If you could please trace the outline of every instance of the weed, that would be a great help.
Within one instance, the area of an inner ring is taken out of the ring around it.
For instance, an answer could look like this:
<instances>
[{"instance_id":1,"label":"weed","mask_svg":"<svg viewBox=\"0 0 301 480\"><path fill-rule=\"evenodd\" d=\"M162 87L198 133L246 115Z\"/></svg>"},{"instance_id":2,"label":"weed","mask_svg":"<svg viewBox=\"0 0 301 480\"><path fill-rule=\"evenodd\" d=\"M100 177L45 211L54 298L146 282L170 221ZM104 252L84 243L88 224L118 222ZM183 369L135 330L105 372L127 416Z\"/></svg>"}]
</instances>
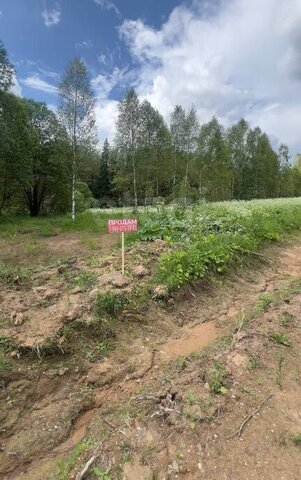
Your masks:
<instances>
[{"instance_id":1,"label":"weed","mask_svg":"<svg viewBox=\"0 0 301 480\"><path fill-rule=\"evenodd\" d=\"M67 458L58 462L56 472L50 475L49 480L66 480L70 479L70 474L76 463L81 454L87 450L91 445L91 440L86 440L77 444Z\"/></svg>"},{"instance_id":2,"label":"weed","mask_svg":"<svg viewBox=\"0 0 301 480\"><path fill-rule=\"evenodd\" d=\"M122 458L122 463L124 464L130 462L133 456L133 453L130 451L125 451L127 452L123 453Z\"/></svg>"},{"instance_id":3,"label":"weed","mask_svg":"<svg viewBox=\"0 0 301 480\"><path fill-rule=\"evenodd\" d=\"M81 288L85 290L94 285L96 285L95 284L97 280L97 276L95 273L87 271L83 271L76 277L75 278L75 283Z\"/></svg>"},{"instance_id":4,"label":"weed","mask_svg":"<svg viewBox=\"0 0 301 480\"><path fill-rule=\"evenodd\" d=\"M195 393L194 393L190 391L187 396L187 401L190 405L194 405L198 403L198 399Z\"/></svg>"},{"instance_id":5,"label":"weed","mask_svg":"<svg viewBox=\"0 0 301 480\"><path fill-rule=\"evenodd\" d=\"M29 268L18 266L20 267L16 267L6 264L4 264L0 263L0 282L4 283L5 284L14 285L12 284L18 285L22 284L28 281L30 277L31 271Z\"/></svg>"},{"instance_id":6,"label":"weed","mask_svg":"<svg viewBox=\"0 0 301 480\"><path fill-rule=\"evenodd\" d=\"M92 469L93 474L95 475L96 479L103 480L111 480L111 477L109 476L110 470L110 468L103 469L97 466L94 466Z\"/></svg>"},{"instance_id":7,"label":"weed","mask_svg":"<svg viewBox=\"0 0 301 480\"><path fill-rule=\"evenodd\" d=\"M218 394L219 393L225 394L227 391L226 387L227 373L225 369L222 366L219 361L215 361L214 363L214 367L212 369L210 373L209 384L211 392Z\"/></svg>"},{"instance_id":8,"label":"weed","mask_svg":"<svg viewBox=\"0 0 301 480\"><path fill-rule=\"evenodd\" d=\"M99 239L96 237L86 235L81 237L80 243L85 246L91 250L96 250L100 248Z\"/></svg>"},{"instance_id":9,"label":"weed","mask_svg":"<svg viewBox=\"0 0 301 480\"><path fill-rule=\"evenodd\" d=\"M8 318L1 314L0 315L0 327L2 327L8 324L9 322Z\"/></svg>"},{"instance_id":10,"label":"weed","mask_svg":"<svg viewBox=\"0 0 301 480\"><path fill-rule=\"evenodd\" d=\"M287 347L291 347L291 342L288 337L285 333L275 332L274 332L270 334L270 339L277 344L282 345Z\"/></svg>"},{"instance_id":11,"label":"weed","mask_svg":"<svg viewBox=\"0 0 301 480\"><path fill-rule=\"evenodd\" d=\"M260 367L260 363L258 355L254 354L253 353L250 357L248 362L247 365L248 370L254 370Z\"/></svg>"},{"instance_id":12,"label":"weed","mask_svg":"<svg viewBox=\"0 0 301 480\"><path fill-rule=\"evenodd\" d=\"M116 317L123 309L128 303L129 301L124 295L120 294L110 291L103 294L98 294L95 303L95 309L98 316L100 317L108 315L111 316Z\"/></svg>"},{"instance_id":13,"label":"weed","mask_svg":"<svg viewBox=\"0 0 301 480\"><path fill-rule=\"evenodd\" d=\"M283 327L287 327L293 325L295 321L295 320L294 316L287 312L284 312L278 316L278 322L279 326Z\"/></svg>"},{"instance_id":14,"label":"weed","mask_svg":"<svg viewBox=\"0 0 301 480\"><path fill-rule=\"evenodd\" d=\"M263 313L267 311L272 302L273 298L270 294L262 294L258 296L256 305L254 311L255 309L254 314L258 314Z\"/></svg>"},{"instance_id":15,"label":"weed","mask_svg":"<svg viewBox=\"0 0 301 480\"><path fill-rule=\"evenodd\" d=\"M299 434L295 434L291 437L292 441L296 446L301 447L301 433L297 433Z\"/></svg>"}]
</instances>

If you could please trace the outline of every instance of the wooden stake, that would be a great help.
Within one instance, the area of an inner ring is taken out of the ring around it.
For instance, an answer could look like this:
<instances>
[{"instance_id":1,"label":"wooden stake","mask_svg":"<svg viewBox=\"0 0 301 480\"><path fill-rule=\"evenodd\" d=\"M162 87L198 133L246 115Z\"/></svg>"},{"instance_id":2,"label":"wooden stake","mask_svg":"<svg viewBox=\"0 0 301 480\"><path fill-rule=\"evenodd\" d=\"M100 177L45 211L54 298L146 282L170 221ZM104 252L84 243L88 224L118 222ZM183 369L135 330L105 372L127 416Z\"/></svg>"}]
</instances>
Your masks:
<instances>
[{"instance_id":1,"label":"wooden stake","mask_svg":"<svg viewBox=\"0 0 301 480\"><path fill-rule=\"evenodd\" d=\"M122 275L126 274L125 273L125 262L124 255L125 257L124 248L124 232L122 232Z\"/></svg>"}]
</instances>

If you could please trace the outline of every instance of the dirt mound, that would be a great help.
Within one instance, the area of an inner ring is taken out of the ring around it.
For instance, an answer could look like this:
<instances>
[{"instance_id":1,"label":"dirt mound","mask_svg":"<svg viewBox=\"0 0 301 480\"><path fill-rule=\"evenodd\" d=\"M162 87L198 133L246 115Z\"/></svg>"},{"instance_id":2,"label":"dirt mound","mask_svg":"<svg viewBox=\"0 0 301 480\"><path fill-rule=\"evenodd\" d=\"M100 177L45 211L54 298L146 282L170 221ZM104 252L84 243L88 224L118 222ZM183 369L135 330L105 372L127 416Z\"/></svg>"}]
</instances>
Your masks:
<instances>
[{"instance_id":1,"label":"dirt mound","mask_svg":"<svg viewBox=\"0 0 301 480\"><path fill-rule=\"evenodd\" d=\"M6 287L2 297L2 314L9 319L14 310L25 317L19 325L4 324L2 331L17 342L27 343L39 342L58 331L63 324L69 326L65 334L71 348L63 354L40 358L36 355L9 359L10 368L2 371L1 392L1 479L46 480L51 472L55 480L60 478L55 465L61 459L60 471L70 480L74 478L92 456L96 472L107 472L111 479L197 479L297 479L301 468L300 446L301 440L299 401L301 390L301 338L300 334L301 296L301 240L292 245L271 249L265 253L268 262L247 272L239 271L228 277L223 286L196 285L182 292L163 308L154 303L139 312L127 311L116 322L114 350L110 353L106 337L101 336L98 330L86 332L83 327L72 329L72 322L90 317L91 294L98 284L84 288L69 281L87 268L86 260L82 258L58 271L59 266L36 275L35 285ZM97 283L106 275L101 288L111 288L112 275L116 272L114 260L108 264L88 268L97 273ZM94 478L91 469L85 478ZM157 247L152 246L156 258Z\"/></svg>"}]
</instances>

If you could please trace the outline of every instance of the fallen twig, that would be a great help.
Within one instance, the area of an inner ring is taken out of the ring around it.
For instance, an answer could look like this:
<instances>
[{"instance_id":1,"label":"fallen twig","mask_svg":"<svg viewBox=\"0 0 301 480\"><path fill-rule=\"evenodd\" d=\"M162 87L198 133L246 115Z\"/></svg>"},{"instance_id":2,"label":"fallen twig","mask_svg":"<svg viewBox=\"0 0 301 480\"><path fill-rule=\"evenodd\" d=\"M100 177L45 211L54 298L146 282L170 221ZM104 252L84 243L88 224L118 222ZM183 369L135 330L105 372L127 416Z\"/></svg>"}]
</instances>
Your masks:
<instances>
[{"instance_id":1,"label":"fallen twig","mask_svg":"<svg viewBox=\"0 0 301 480\"><path fill-rule=\"evenodd\" d=\"M160 398L157 397L152 395L147 395L143 396L140 396L132 397L130 401L154 401L159 403L160 402Z\"/></svg>"},{"instance_id":2,"label":"fallen twig","mask_svg":"<svg viewBox=\"0 0 301 480\"><path fill-rule=\"evenodd\" d=\"M117 428L117 426L116 425L112 423L108 420L104 418L102 418L103 422L113 430L116 430Z\"/></svg>"},{"instance_id":3,"label":"fallen twig","mask_svg":"<svg viewBox=\"0 0 301 480\"><path fill-rule=\"evenodd\" d=\"M89 469L96 460L97 457L94 454L88 461L82 471L78 473L75 479L76 480L82 480L88 471Z\"/></svg>"},{"instance_id":4,"label":"fallen twig","mask_svg":"<svg viewBox=\"0 0 301 480\"><path fill-rule=\"evenodd\" d=\"M259 412L262 407L272 396L272 394L269 394L260 404L255 411L250 414L241 424L237 431L236 431L231 435L226 439L230 439L237 435L239 437L241 437L243 431L246 426L251 419Z\"/></svg>"},{"instance_id":5,"label":"fallen twig","mask_svg":"<svg viewBox=\"0 0 301 480\"><path fill-rule=\"evenodd\" d=\"M187 288L188 290L194 299L195 298L197 297L195 295L189 287L188 285Z\"/></svg>"},{"instance_id":6,"label":"fallen twig","mask_svg":"<svg viewBox=\"0 0 301 480\"><path fill-rule=\"evenodd\" d=\"M75 476L75 480L82 480L88 472L90 468L97 459L98 455L98 451L103 443L114 433L113 431L106 436L106 437L101 440L99 444L95 447L93 451L93 455L90 458L86 463L82 471L78 473L76 477Z\"/></svg>"}]
</instances>

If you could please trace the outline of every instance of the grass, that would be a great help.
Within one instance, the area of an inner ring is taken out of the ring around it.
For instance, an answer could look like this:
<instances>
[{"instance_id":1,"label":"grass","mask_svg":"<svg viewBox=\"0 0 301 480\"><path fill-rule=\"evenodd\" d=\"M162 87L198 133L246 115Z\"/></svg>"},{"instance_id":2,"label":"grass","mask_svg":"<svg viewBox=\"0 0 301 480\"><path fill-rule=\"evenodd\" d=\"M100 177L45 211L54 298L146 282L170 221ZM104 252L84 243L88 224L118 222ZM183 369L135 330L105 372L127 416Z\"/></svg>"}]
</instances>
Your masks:
<instances>
[{"instance_id":1,"label":"grass","mask_svg":"<svg viewBox=\"0 0 301 480\"><path fill-rule=\"evenodd\" d=\"M91 447L91 440L84 440L76 445L72 451L67 457L67 458L62 460L58 462L57 467L55 473L51 474L48 478L48 480L70 480L70 474L72 470L75 466L79 458L87 449Z\"/></svg>"},{"instance_id":2,"label":"grass","mask_svg":"<svg viewBox=\"0 0 301 480\"><path fill-rule=\"evenodd\" d=\"M29 280L31 273L31 269L26 267L20 266L16 267L5 263L0 263L0 282L6 284L11 285L16 284L16 285L25 283Z\"/></svg>"},{"instance_id":3,"label":"grass","mask_svg":"<svg viewBox=\"0 0 301 480\"><path fill-rule=\"evenodd\" d=\"M288 347L291 347L291 342L288 337L287 334L279 332L273 332L270 334L270 338L274 343Z\"/></svg>"},{"instance_id":4,"label":"grass","mask_svg":"<svg viewBox=\"0 0 301 480\"><path fill-rule=\"evenodd\" d=\"M98 294L98 295L95 301L95 310L96 314L100 317L107 316L111 316L116 317L118 313L120 313L127 304L128 304L129 300L122 294L117 293L113 291L109 291L102 294Z\"/></svg>"},{"instance_id":5,"label":"grass","mask_svg":"<svg viewBox=\"0 0 301 480\"><path fill-rule=\"evenodd\" d=\"M301 448L301 433L293 434L291 438L293 443L300 448Z\"/></svg>"},{"instance_id":6,"label":"grass","mask_svg":"<svg viewBox=\"0 0 301 480\"><path fill-rule=\"evenodd\" d=\"M169 291L175 290L188 282L209 276L213 273L223 274L233 265L240 265L245 255L255 255L265 244L279 240L286 234L301 229L301 198L281 199L215 203L185 208L162 209L157 212L141 215L139 236L141 240L153 240L157 238L164 239L170 246L169 251L160 257L156 281L162 283L168 287ZM264 297L262 308L268 308L268 298Z\"/></svg>"},{"instance_id":7,"label":"grass","mask_svg":"<svg viewBox=\"0 0 301 480\"><path fill-rule=\"evenodd\" d=\"M219 361L215 361L213 367L210 372L209 380L209 384L210 390L212 393L219 394L225 394L227 391L226 387L227 377L228 376L226 371L222 366Z\"/></svg>"},{"instance_id":8,"label":"grass","mask_svg":"<svg viewBox=\"0 0 301 480\"><path fill-rule=\"evenodd\" d=\"M84 290L86 290L93 286L97 281L97 276L94 272L84 271L79 274L79 275L75 277L74 281L76 284L78 286Z\"/></svg>"}]
</instances>

